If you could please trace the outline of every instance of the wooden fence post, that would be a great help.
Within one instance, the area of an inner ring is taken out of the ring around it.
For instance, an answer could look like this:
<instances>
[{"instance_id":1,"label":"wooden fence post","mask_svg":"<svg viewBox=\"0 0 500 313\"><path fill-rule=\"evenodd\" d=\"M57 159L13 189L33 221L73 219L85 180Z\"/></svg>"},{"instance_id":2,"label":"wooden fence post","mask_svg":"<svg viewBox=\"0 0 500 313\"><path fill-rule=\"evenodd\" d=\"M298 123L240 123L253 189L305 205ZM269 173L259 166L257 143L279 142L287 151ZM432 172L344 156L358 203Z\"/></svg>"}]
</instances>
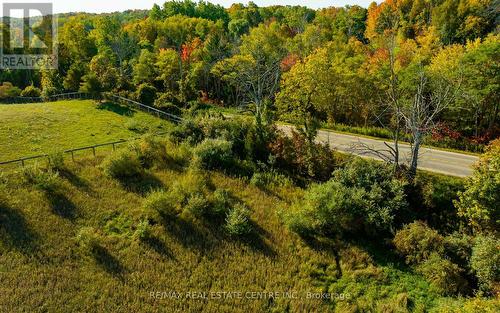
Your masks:
<instances>
[{"instance_id":1,"label":"wooden fence post","mask_svg":"<svg viewBox=\"0 0 500 313\"><path fill-rule=\"evenodd\" d=\"M96 157L96 154L95 147L92 147L94 157Z\"/></svg>"}]
</instances>

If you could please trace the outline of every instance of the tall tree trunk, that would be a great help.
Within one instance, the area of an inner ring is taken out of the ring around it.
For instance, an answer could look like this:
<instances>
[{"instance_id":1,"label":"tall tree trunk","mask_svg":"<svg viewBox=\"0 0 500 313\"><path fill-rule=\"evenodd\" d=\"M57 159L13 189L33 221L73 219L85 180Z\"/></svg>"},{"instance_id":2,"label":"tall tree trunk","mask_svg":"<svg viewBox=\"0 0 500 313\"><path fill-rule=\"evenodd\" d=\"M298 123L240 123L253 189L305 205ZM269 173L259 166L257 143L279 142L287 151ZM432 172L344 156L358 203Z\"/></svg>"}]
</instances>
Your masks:
<instances>
[{"instance_id":1,"label":"tall tree trunk","mask_svg":"<svg viewBox=\"0 0 500 313\"><path fill-rule=\"evenodd\" d=\"M411 159L409 171L409 175L412 181L416 176L417 170L418 167L419 151L421 145L422 139L422 134L420 130L416 130L415 135L414 133L413 143L411 151Z\"/></svg>"}]
</instances>

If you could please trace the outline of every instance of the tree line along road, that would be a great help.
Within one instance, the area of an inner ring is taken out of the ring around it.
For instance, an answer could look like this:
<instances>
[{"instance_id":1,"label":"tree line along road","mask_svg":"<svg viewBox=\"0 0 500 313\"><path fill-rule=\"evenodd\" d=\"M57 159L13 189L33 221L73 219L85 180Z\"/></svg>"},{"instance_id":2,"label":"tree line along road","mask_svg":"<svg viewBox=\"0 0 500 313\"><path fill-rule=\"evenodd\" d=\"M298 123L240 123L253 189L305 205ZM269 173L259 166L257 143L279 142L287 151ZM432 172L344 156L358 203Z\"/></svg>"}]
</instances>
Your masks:
<instances>
[{"instance_id":1,"label":"tree line along road","mask_svg":"<svg viewBox=\"0 0 500 313\"><path fill-rule=\"evenodd\" d=\"M476 156L423 147L420 150L419 169L452 176L463 177L471 176L473 172L473 165L480 159ZM372 139L359 136L351 135L324 130L320 130L316 140L321 143L328 143L332 148L342 152L351 153L360 156L382 160L382 158L375 153L359 148L362 145L368 147L372 150L381 151L388 149L383 140ZM400 153L400 159L403 163L408 160L410 155L411 149L410 145L405 143L400 143L399 147ZM289 135L293 126L285 125L280 125L279 128ZM391 145L392 141L384 141Z\"/></svg>"}]
</instances>

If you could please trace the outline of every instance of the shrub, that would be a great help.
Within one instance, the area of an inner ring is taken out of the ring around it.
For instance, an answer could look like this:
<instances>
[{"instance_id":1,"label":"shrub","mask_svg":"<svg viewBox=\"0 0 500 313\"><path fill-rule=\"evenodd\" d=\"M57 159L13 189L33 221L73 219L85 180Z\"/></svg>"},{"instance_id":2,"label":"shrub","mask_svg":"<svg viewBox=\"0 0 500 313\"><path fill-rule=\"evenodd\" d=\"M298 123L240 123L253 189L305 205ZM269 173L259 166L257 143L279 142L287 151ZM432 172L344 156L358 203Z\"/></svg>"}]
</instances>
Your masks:
<instances>
[{"instance_id":1,"label":"shrub","mask_svg":"<svg viewBox=\"0 0 500 313\"><path fill-rule=\"evenodd\" d=\"M499 229L500 219L500 190L500 139L497 139L488 146L485 153L481 158L474 171L473 176L467 179L465 185L465 191L459 193L459 200L454 202L458 209L459 216L464 217L472 228L478 231Z\"/></svg>"},{"instance_id":2,"label":"shrub","mask_svg":"<svg viewBox=\"0 0 500 313\"><path fill-rule=\"evenodd\" d=\"M19 96L21 92L21 90L17 87L13 86L13 84L9 82L3 82L1 86L0 84L0 99L5 99Z\"/></svg>"},{"instance_id":3,"label":"shrub","mask_svg":"<svg viewBox=\"0 0 500 313\"><path fill-rule=\"evenodd\" d=\"M168 197L171 204L178 212L181 212L186 206L190 200L194 195L203 195L206 199L209 192L207 184L208 178L201 173L194 170L190 170L187 174L181 177L177 180L174 183L168 190Z\"/></svg>"},{"instance_id":4,"label":"shrub","mask_svg":"<svg viewBox=\"0 0 500 313\"><path fill-rule=\"evenodd\" d=\"M167 153L168 165L172 165L182 167L189 165L192 157L192 148L187 144L176 144L168 140L165 143L165 149Z\"/></svg>"},{"instance_id":5,"label":"shrub","mask_svg":"<svg viewBox=\"0 0 500 313\"><path fill-rule=\"evenodd\" d=\"M170 133L170 137L174 143L178 144L179 143L185 142L191 145L195 145L203 141L204 135L202 128L194 122L189 120L185 120L174 128Z\"/></svg>"},{"instance_id":6,"label":"shrub","mask_svg":"<svg viewBox=\"0 0 500 313\"><path fill-rule=\"evenodd\" d=\"M135 97L137 100L139 102L146 105L152 106L155 100L157 91L155 87L149 84L144 83L144 84L139 85L135 94Z\"/></svg>"},{"instance_id":7,"label":"shrub","mask_svg":"<svg viewBox=\"0 0 500 313\"><path fill-rule=\"evenodd\" d=\"M277 173L274 171L270 171L266 172L258 172L254 173L249 183L259 188L264 189L270 187L277 187L290 186L292 183L290 179L284 175Z\"/></svg>"},{"instance_id":8,"label":"shrub","mask_svg":"<svg viewBox=\"0 0 500 313\"><path fill-rule=\"evenodd\" d=\"M230 142L224 140L212 139L207 139L200 144L193 150L195 164L201 168L210 170L217 169L229 169L233 164L234 159L232 152L232 146Z\"/></svg>"},{"instance_id":9,"label":"shrub","mask_svg":"<svg viewBox=\"0 0 500 313\"><path fill-rule=\"evenodd\" d=\"M98 235L96 231L93 227L82 227L78 232L76 236L76 240L79 246L82 250L83 252L87 252L93 253L98 246L99 248L99 239Z\"/></svg>"},{"instance_id":10,"label":"shrub","mask_svg":"<svg viewBox=\"0 0 500 313\"><path fill-rule=\"evenodd\" d=\"M243 236L249 234L252 230L250 223L250 216L249 211L247 207L241 204L237 204L228 212L226 219L226 223L225 227L227 232L232 236Z\"/></svg>"},{"instance_id":11,"label":"shrub","mask_svg":"<svg viewBox=\"0 0 500 313\"><path fill-rule=\"evenodd\" d=\"M293 132L291 138L282 134L276 137L270 144L270 148L271 154L276 158L276 165L292 174L321 181L325 181L329 179L337 163L334 155L330 148L326 145L320 144L309 145L304 135Z\"/></svg>"},{"instance_id":12,"label":"shrub","mask_svg":"<svg viewBox=\"0 0 500 313\"><path fill-rule=\"evenodd\" d=\"M178 116L182 116L182 110L178 107L175 105L171 103L167 103L157 104L156 100L155 103L155 107L164 112L173 115Z\"/></svg>"},{"instance_id":13,"label":"shrub","mask_svg":"<svg viewBox=\"0 0 500 313\"><path fill-rule=\"evenodd\" d=\"M96 93L102 91L103 87L99 79L95 74L91 72L83 76L81 85L79 89L80 92L92 93Z\"/></svg>"},{"instance_id":14,"label":"shrub","mask_svg":"<svg viewBox=\"0 0 500 313\"><path fill-rule=\"evenodd\" d=\"M459 265L463 268L468 268L474 242L473 237L459 232L455 232L444 237L444 244L446 255L450 257L453 262Z\"/></svg>"},{"instance_id":15,"label":"shrub","mask_svg":"<svg viewBox=\"0 0 500 313\"><path fill-rule=\"evenodd\" d=\"M114 236L124 236L126 237L133 234L132 233L133 222L130 217L123 213L121 214L117 212L112 212L109 216L104 219L105 223L103 228L104 234Z\"/></svg>"},{"instance_id":16,"label":"shrub","mask_svg":"<svg viewBox=\"0 0 500 313\"><path fill-rule=\"evenodd\" d=\"M133 236L135 240L145 241L151 238L152 236L151 225L150 225L148 220L141 220L137 225Z\"/></svg>"},{"instance_id":17,"label":"shrub","mask_svg":"<svg viewBox=\"0 0 500 313\"><path fill-rule=\"evenodd\" d=\"M290 213L285 215L285 223L289 223L288 226L301 232L306 231L313 231L308 235L320 234L329 236L341 234L345 232L355 232L364 228L367 232L378 234L391 231L394 226L394 216L407 207L404 192L404 183L394 178L390 170L382 165L375 164L363 160L354 162L335 172L333 178L326 183L313 185L306 192L303 199L295 203Z\"/></svg>"},{"instance_id":18,"label":"shrub","mask_svg":"<svg viewBox=\"0 0 500 313\"><path fill-rule=\"evenodd\" d=\"M20 95L23 97L40 97L41 95L41 90L38 88L32 85L28 86L22 91Z\"/></svg>"},{"instance_id":19,"label":"shrub","mask_svg":"<svg viewBox=\"0 0 500 313\"><path fill-rule=\"evenodd\" d=\"M143 205L144 209L160 213L161 215L165 216L174 217L177 213L176 208L176 204L172 196L167 192L163 190L160 190L151 192L144 200Z\"/></svg>"},{"instance_id":20,"label":"shrub","mask_svg":"<svg viewBox=\"0 0 500 313\"><path fill-rule=\"evenodd\" d=\"M242 159L252 156L246 152L245 142L247 134L253 127L252 123L248 120L243 118L237 118L225 119L223 116L219 118L207 118L201 119L200 124L203 129L206 138L227 140L232 143L232 149L235 155Z\"/></svg>"},{"instance_id":21,"label":"shrub","mask_svg":"<svg viewBox=\"0 0 500 313\"><path fill-rule=\"evenodd\" d=\"M258 127L253 122L250 126L247 131L245 139L245 152L249 160L265 162L269 160L271 153L270 144L275 141L277 135L277 131L275 127L271 125L262 126Z\"/></svg>"},{"instance_id":22,"label":"shrub","mask_svg":"<svg viewBox=\"0 0 500 313\"><path fill-rule=\"evenodd\" d=\"M148 128L148 126L143 123L143 122L135 118L131 118L126 122L125 126L128 130L141 134L146 133Z\"/></svg>"},{"instance_id":23,"label":"shrub","mask_svg":"<svg viewBox=\"0 0 500 313\"><path fill-rule=\"evenodd\" d=\"M269 182L265 173L255 172L257 173L254 173L250 181L250 184L259 188L263 189L267 187Z\"/></svg>"},{"instance_id":24,"label":"shrub","mask_svg":"<svg viewBox=\"0 0 500 313\"><path fill-rule=\"evenodd\" d=\"M219 216L225 214L229 211L231 205L230 201L230 197L228 191L223 189L218 189L213 193L211 203L211 211L214 215Z\"/></svg>"},{"instance_id":25,"label":"shrub","mask_svg":"<svg viewBox=\"0 0 500 313\"><path fill-rule=\"evenodd\" d=\"M146 135L141 138L133 147L137 154L139 160L141 164L144 168L151 168L155 166L159 167L163 167L167 165L168 161L168 157L165 145L162 141L155 137L151 135Z\"/></svg>"},{"instance_id":26,"label":"shrub","mask_svg":"<svg viewBox=\"0 0 500 313\"><path fill-rule=\"evenodd\" d=\"M444 251L444 244L443 242L444 238L436 231L420 221L417 221L407 225L396 233L393 242L398 252L405 257L408 264L412 263L417 264L422 262L429 258L432 253L442 254Z\"/></svg>"},{"instance_id":27,"label":"shrub","mask_svg":"<svg viewBox=\"0 0 500 313\"><path fill-rule=\"evenodd\" d=\"M64 153L62 152L54 152L48 155L49 164L49 167L53 170L57 171L61 171L65 170L66 167L64 161Z\"/></svg>"},{"instance_id":28,"label":"shrub","mask_svg":"<svg viewBox=\"0 0 500 313\"><path fill-rule=\"evenodd\" d=\"M206 216L208 212L209 205L208 201L203 194L198 193L190 195L190 196L184 208L196 217L200 218Z\"/></svg>"},{"instance_id":29,"label":"shrub","mask_svg":"<svg viewBox=\"0 0 500 313\"><path fill-rule=\"evenodd\" d=\"M112 154L105 159L101 165L106 175L116 179L123 180L128 180L137 178L143 175L144 171L138 158L133 152L126 150L121 150Z\"/></svg>"},{"instance_id":30,"label":"shrub","mask_svg":"<svg viewBox=\"0 0 500 313\"><path fill-rule=\"evenodd\" d=\"M295 205L289 210L281 210L279 213L281 218L288 229L302 237L307 238L311 237L318 233L318 230L315 224L315 217L310 213L308 208L300 207L299 205Z\"/></svg>"},{"instance_id":31,"label":"shrub","mask_svg":"<svg viewBox=\"0 0 500 313\"><path fill-rule=\"evenodd\" d=\"M483 235L475 238L475 243L472 249L471 263L471 267L475 272L479 282L480 289L483 291L488 293L500 291L500 241L497 237Z\"/></svg>"},{"instance_id":32,"label":"shrub","mask_svg":"<svg viewBox=\"0 0 500 313\"><path fill-rule=\"evenodd\" d=\"M340 255L340 260L343 271L352 271L366 268L371 265L373 265L373 261L371 257L367 252L363 250L358 247L352 246L341 250Z\"/></svg>"},{"instance_id":33,"label":"shrub","mask_svg":"<svg viewBox=\"0 0 500 313\"><path fill-rule=\"evenodd\" d=\"M32 185L36 188L48 192L54 192L58 189L60 185L59 174L55 172L50 169L46 170L41 169L37 164L33 166L29 166L22 169L22 174L24 179L27 183Z\"/></svg>"},{"instance_id":34,"label":"shrub","mask_svg":"<svg viewBox=\"0 0 500 313\"><path fill-rule=\"evenodd\" d=\"M436 308L430 312L437 313L491 313L498 312L500 305L500 298L495 298L491 299L480 297L476 297L474 298L469 298L461 299L461 301L456 301L455 299L451 299L451 301L440 301L440 305Z\"/></svg>"},{"instance_id":35,"label":"shrub","mask_svg":"<svg viewBox=\"0 0 500 313\"><path fill-rule=\"evenodd\" d=\"M59 91L56 87L52 86L47 86L42 89L41 95L46 101L49 100L49 96L50 97L57 94Z\"/></svg>"},{"instance_id":36,"label":"shrub","mask_svg":"<svg viewBox=\"0 0 500 313\"><path fill-rule=\"evenodd\" d=\"M446 259L441 258L437 253L432 253L429 258L417 267L417 271L423 275L437 291L445 295L454 295L463 292L467 284L465 280L461 275L463 271L459 266Z\"/></svg>"},{"instance_id":37,"label":"shrub","mask_svg":"<svg viewBox=\"0 0 500 313\"><path fill-rule=\"evenodd\" d=\"M355 225L356 217L360 215L363 208L362 193L353 189L349 189L337 182L332 180L323 184L317 184L310 187L304 196L303 200L294 204L291 215L284 222L292 223L287 225L291 230L296 229L303 235L313 235L318 234L327 236L340 234L346 231L358 229L360 225ZM311 232L313 233L304 233L304 231Z\"/></svg>"},{"instance_id":38,"label":"shrub","mask_svg":"<svg viewBox=\"0 0 500 313\"><path fill-rule=\"evenodd\" d=\"M161 109L165 106L173 105L174 106L178 108L181 104L179 100L178 101L178 96L173 92L164 92L166 93L161 93L157 94L157 98L154 102L154 106L159 109Z\"/></svg>"}]
</instances>

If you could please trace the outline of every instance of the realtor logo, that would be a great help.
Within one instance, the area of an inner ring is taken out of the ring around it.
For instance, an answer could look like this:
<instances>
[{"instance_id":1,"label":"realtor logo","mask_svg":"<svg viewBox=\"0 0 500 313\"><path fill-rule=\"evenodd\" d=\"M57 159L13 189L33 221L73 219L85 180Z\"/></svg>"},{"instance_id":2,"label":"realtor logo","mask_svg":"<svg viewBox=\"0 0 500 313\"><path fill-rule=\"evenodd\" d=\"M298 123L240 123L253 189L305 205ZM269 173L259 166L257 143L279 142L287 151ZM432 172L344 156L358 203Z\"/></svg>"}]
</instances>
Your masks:
<instances>
[{"instance_id":1,"label":"realtor logo","mask_svg":"<svg viewBox=\"0 0 500 313\"><path fill-rule=\"evenodd\" d=\"M57 52L57 19L53 14L53 7L52 3L2 3L3 11L0 36L0 69L56 69L58 65Z\"/></svg>"}]
</instances>

